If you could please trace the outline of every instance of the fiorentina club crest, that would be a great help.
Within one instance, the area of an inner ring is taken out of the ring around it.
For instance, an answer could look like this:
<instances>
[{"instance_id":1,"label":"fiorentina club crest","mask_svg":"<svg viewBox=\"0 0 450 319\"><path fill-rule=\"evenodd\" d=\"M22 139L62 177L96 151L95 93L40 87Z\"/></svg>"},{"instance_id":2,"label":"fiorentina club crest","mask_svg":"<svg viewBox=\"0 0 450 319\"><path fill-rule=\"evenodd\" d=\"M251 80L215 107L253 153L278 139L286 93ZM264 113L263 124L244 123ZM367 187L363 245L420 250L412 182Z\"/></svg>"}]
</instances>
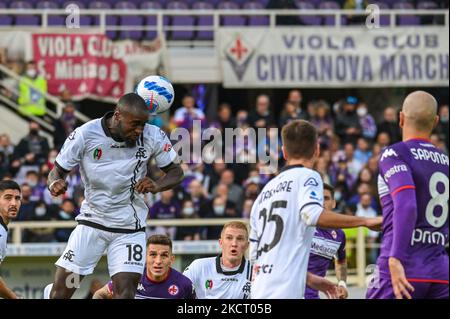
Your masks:
<instances>
[{"instance_id":1,"label":"fiorentina club crest","mask_svg":"<svg viewBox=\"0 0 450 319\"><path fill-rule=\"evenodd\" d=\"M174 285L171 285L168 290L169 294L173 296L177 295L179 291L179 290L178 286Z\"/></svg>"},{"instance_id":2,"label":"fiorentina club crest","mask_svg":"<svg viewBox=\"0 0 450 319\"><path fill-rule=\"evenodd\" d=\"M225 54L227 59L231 65L237 77L241 81L246 71L250 61L253 56L255 52L251 46L242 38L240 34L236 34L234 38L228 45L225 50Z\"/></svg>"}]
</instances>

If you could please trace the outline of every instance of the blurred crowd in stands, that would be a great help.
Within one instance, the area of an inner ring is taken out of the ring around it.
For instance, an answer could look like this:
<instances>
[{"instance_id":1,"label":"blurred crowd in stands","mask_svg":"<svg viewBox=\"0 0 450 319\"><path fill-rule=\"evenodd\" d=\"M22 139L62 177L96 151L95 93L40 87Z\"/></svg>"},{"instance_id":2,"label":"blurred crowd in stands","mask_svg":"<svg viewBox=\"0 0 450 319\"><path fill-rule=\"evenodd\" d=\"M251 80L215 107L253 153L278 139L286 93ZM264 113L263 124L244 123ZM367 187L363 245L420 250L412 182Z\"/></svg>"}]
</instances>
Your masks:
<instances>
[{"instance_id":1,"label":"blurred crowd in stands","mask_svg":"<svg viewBox=\"0 0 450 319\"><path fill-rule=\"evenodd\" d=\"M250 110L237 110L227 104L220 104L216 118L209 119L195 104L195 99L189 95L185 96L180 107L174 106L169 122L157 121L167 132L179 126L191 130L193 120L200 120L203 128L214 127L223 132L227 128L242 128L243 132L250 128L279 128L293 120L302 119L311 121L318 129L320 136L321 154L315 168L322 176L324 181L334 186L336 190L337 210L345 214L368 216L375 216L381 213L377 195L378 157L386 146L401 141L401 134L398 124L399 106L388 106L384 109L382 118L376 120L370 113L369 101L359 101L357 97L350 96L331 105L320 99L304 102L300 90L290 90L284 106L272 105L268 95L259 95ZM254 164L238 163L228 164L218 159L214 164L182 164L186 178L180 187L155 195L147 195L150 219L193 218L248 218L253 203L262 188L273 175L264 170L265 163L258 161ZM47 176L54 164L55 158L65 139L80 124L73 116L74 107L69 103L60 119L55 124L56 131L52 142L41 135L39 124L30 121L28 134L16 145L12 144L7 132L0 132L0 179L13 178L22 185L23 203L17 219L21 221L32 220L74 220L83 199L83 187L79 172L73 170L68 177L69 188L66 194L59 198L51 197L46 187ZM175 240L218 239L221 227L167 227L149 228L149 232L167 233ZM272 130L267 133L267 139L258 145L251 145L250 139L243 145L233 144L231 150L225 150L239 156L262 151L276 158L281 168L283 164L280 140L277 150L268 142L270 137L281 132ZM48 242L57 241L66 242L71 230L44 229L26 230L23 240L27 242ZM448 105L441 105L439 109L440 120L430 141L447 152L449 146ZM369 241L375 242L379 234L370 232L367 236ZM284 107L281 115L275 119L274 112L275 107ZM280 139L280 135L271 137Z\"/></svg>"}]
</instances>

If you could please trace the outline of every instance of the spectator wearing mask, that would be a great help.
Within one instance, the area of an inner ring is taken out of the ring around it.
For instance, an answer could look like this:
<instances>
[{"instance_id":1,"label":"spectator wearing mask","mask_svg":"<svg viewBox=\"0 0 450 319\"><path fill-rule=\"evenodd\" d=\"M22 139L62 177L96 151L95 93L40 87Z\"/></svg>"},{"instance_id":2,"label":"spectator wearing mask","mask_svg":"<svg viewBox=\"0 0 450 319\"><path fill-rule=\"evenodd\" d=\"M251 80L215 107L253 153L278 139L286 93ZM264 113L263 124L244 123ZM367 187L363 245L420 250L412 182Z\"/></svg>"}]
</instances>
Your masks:
<instances>
[{"instance_id":1,"label":"spectator wearing mask","mask_svg":"<svg viewBox=\"0 0 450 319\"><path fill-rule=\"evenodd\" d=\"M176 239L185 241L200 240L201 236L202 228L197 226L184 226L177 228ZM195 211L194 205L192 201L186 199L182 205L181 218L186 219L194 219L200 217Z\"/></svg>"},{"instance_id":2,"label":"spectator wearing mask","mask_svg":"<svg viewBox=\"0 0 450 319\"><path fill-rule=\"evenodd\" d=\"M30 216L33 216L36 205L36 201L32 201L31 199L32 193L32 188L27 184L25 183L21 185L21 189L22 197L21 204L16 220L19 221L26 220L30 220Z\"/></svg>"},{"instance_id":3,"label":"spectator wearing mask","mask_svg":"<svg viewBox=\"0 0 450 319\"><path fill-rule=\"evenodd\" d=\"M234 183L234 174L232 170L226 170L222 173L221 177L220 182L221 183L225 184L228 188L228 199L235 204L237 210L241 210L243 202L243 197L244 193L242 187ZM213 190L213 195L217 194L217 189Z\"/></svg>"},{"instance_id":4,"label":"spectator wearing mask","mask_svg":"<svg viewBox=\"0 0 450 319\"><path fill-rule=\"evenodd\" d=\"M29 134L21 139L15 150L13 157L21 162L22 164L26 162L32 165L38 165L42 164L46 162L49 151L49 146L48 142L46 138L39 135L40 125L32 120L29 125Z\"/></svg>"},{"instance_id":5,"label":"spectator wearing mask","mask_svg":"<svg viewBox=\"0 0 450 319\"><path fill-rule=\"evenodd\" d=\"M37 171L31 170L33 171L28 171L26 174L26 178L25 182L30 186L32 190L32 194L30 199L33 201L39 201L43 200L44 196L44 193L46 189L46 184L41 183L39 175Z\"/></svg>"},{"instance_id":6,"label":"spectator wearing mask","mask_svg":"<svg viewBox=\"0 0 450 319\"><path fill-rule=\"evenodd\" d=\"M393 107L387 107L384 111L383 116L383 120L379 125L377 131L378 131L378 135L382 133L387 133L390 139L390 143L394 144L400 141L401 141L401 134L399 124L398 125L397 113L396 109Z\"/></svg>"},{"instance_id":7,"label":"spectator wearing mask","mask_svg":"<svg viewBox=\"0 0 450 319\"><path fill-rule=\"evenodd\" d=\"M66 104L63 110L63 112L59 119L54 120L54 127L55 129L53 135L54 147L58 150L60 150L66 139L76 128L82 125L82 122L78 120L75 116L75 108L73 104Z\"/></svg>"},{"instance_id":8,"label":"spectator wearing mask","mask_svg":"<svg viewBox=\"0 0 450 319\"><path fill-rule=\"evenodd\" d=\"M26 242L52 242L55 240L54 235L54 228L33 228L25 230L23 240ZM54 212L42 201L35 202L35 207L31 214L31 215L26 216L25 220L30 221L49 221L53 219Z\"/></svg>"},{"instance_id":9,"label":"spectator wearing mask","mask_svg":"<svg viewBox=\"0 0 450 319\"><path fill-rule=\"evenodd\" d=\"M249 123L251 127L256 128L265 128L275 124L274 118L270 108L270 100L268 95L262 94L257 97L256 102L256 110L251 113L249 117Z\"/></svg>"},{"instance_id":10,"label":"spectator wearing mask","mask_svg":"<svg viewBox=\"0 0 450 319\"><path fill-rule=\"evenodd\" d=\"M342 114L339 114L336 121L335 128L336 132L340 138L344 143L351 142L349 143L355 144L357 139L361 136L361 128L359 116L356 113L357 97L349 96L346 100L343 106L343 110Z\"/></svg>"},{"instance_id":11,"label":"spectator wearing mask","mask_svg":"<svg viewBox=\"0 0 450 319\"><path fill-rule=\"evenodd\" d=\"M153 220L158 219L175 219L181 217L181 208L178 202L174 198L174 193L171 189L160 193L161 199L153 204L149 211L149 219ZM161 226L156 227L151 227L148 232L152 233L146 235L157 234L165 234L174 240L177 228L175 227Z\"/></svg>"},{"instance_id":12,"label":"spectator wearing mask","mask_svg":"<svg viewBox=\"0 0 450 319\"><path fill-rule=\"evenodd\" d=\"M208 202L208 195L202 185L198 180L192 180L189 185L188 188L188 192L190 196L190 200L191 200L194 206L195 212L201 217L203 217L200 212L201 208Z\"/></svg>"},{"instance_id":13,"label":"spectator wearing mask","mask_svg":"<svg viewBox=\"0 0 450 319\"><path fill-rule=\"evenodd\" d=\"M19 112L25 115L32 116L42 116L46 115L47 111L46 106L46 100L45 95L47 92L47 81L44 77L39 75L36 63L33 61L29 61L26 66L25 73L19 84L19 96L18 100L19 108Z\"/></svg>"},{"instance_id":14,"label":"spectator wearing mask","mask_svg":"<svg viewBox=\"0 0 450 319\"><path fill-rule=\"evenodd\" d=\"M371 141L375 139L377 131L376 121L375 120L371 114L369 114L367 105L364 103L360 103L356 111L360 121L360 123L362 130L362 136L367 139Z\"/></svg>"},{"instance_id":15,"label":"spectator wearing mask","mask_svg":"<svg viewBox=\"0 0 450 319\"><path fill-rule=\"evenodd\" d=\"M208 212L205 216L207 218L238 218L239 216L235 206L232 202L220 196L216 196L205 208L206 208ZM207 229L207 239L211 240L220 238L220 234L223 227L221 226L208 226Z\"/></svg>"},{"instance_id":16,"label":"spectator wearing mask","mask_svg":"<svg viewBox=\"0 0 450 319\"><path fill-rule=\"evenodd\" d=\"M64 221L68 221L75 220L76 210L75 212L76 207L74 202L70 199L64 199L59 207L59 209L56 214L56 220ZM56 229L54 233L55 237L58 242L67 242L73 229L74 228L69 228L65 229Z\"/></svg>"}]
</instances>

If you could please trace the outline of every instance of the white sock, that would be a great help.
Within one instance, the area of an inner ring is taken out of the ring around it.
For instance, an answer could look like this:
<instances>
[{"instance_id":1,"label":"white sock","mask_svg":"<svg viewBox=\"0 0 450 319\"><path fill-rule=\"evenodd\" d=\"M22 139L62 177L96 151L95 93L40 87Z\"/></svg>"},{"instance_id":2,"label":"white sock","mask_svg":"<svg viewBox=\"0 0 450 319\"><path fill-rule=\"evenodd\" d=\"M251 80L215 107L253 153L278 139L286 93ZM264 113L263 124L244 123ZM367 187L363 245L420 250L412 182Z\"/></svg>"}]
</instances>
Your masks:
<instances>
[{"instance_id":1,"label":"white sock","mask_svg":"<svg viewBox=\"0 0 450 319\"><path fill-rule=\"evenodd\" d=\"M50 299L50 293L52 289L53 285L53 283L51 284L49 284L44 288L43 299Z\"/></svg>"}]
</instances>

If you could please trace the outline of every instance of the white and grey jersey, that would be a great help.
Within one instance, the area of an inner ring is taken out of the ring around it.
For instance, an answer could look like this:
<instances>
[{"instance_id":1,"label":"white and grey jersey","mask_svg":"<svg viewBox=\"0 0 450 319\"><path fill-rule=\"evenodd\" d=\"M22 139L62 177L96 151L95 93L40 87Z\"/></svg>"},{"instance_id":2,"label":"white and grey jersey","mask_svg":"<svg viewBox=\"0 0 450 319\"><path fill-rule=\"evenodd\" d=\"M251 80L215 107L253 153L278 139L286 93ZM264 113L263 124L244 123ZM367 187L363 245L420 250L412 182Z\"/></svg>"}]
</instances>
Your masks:
<instances>
[{"instance_id":1,"label":"white and grey jersey","mask_svg":"<svg viewBox=\"0 0 450 319\"><path fill-rule=\"evenodd\" d=\"M8 229L2 218L0 216L0 266L6 256L7 246Z\"/></svg>"},{"instance_id":2,"label":"white and grey jersey","mask_svg":"<svg viewBox=\"0 0 450 319\"><path fill-rule=\"evenodd\" d=\"M319 174L312 170L299 165L286 167L264 187L253 205L250 218L251 231L250 236L250 254L253 265L252 286L252 298L259 299L296 299L303 298L306 285L306 277L311 244L315 230L315 226L323 210L323 183Z\"/></svg>"},{"instance_id":3,"label":"white and grey jersey","mask_svg":"<svg viewBox=\"0 0 450 319\"><path fill-rule=\"evenodd\" d=\"M202 258L194 260L185 270L183 274L191 280L194 286L196 293L198 299L249 299L251 290L251 266L249 261L243 258L239 268L233 271L227 271L222 268L221 261L221 255L216 257Z\"/></svg>"},{"instance_id":4,"label":"white and grey jersey","mask_svg":"<svg viewBox=\"0 0 450 319\"><path fill-rule=\"evenodd\" d=\"M106 119L112 116L112 111L100 119L93 120L76 129L66 140L56 159L57 164L62 168L69 171L79 165L81 175L85 188L85 199L82 204L80 214L76 219L81 224L116 232L131 232L143 229L148 212L148 208L144 201L144 196L135 192L134 187L138 181L145 177L147 173L147 166L150 159L154 158L158 167L162 168L171 164L177 155L165 133L156 126L145 124L144 130L133 147L127 146L125 142L118 142L113 139L106 125Z\"/></svg>"}]
</instances>

